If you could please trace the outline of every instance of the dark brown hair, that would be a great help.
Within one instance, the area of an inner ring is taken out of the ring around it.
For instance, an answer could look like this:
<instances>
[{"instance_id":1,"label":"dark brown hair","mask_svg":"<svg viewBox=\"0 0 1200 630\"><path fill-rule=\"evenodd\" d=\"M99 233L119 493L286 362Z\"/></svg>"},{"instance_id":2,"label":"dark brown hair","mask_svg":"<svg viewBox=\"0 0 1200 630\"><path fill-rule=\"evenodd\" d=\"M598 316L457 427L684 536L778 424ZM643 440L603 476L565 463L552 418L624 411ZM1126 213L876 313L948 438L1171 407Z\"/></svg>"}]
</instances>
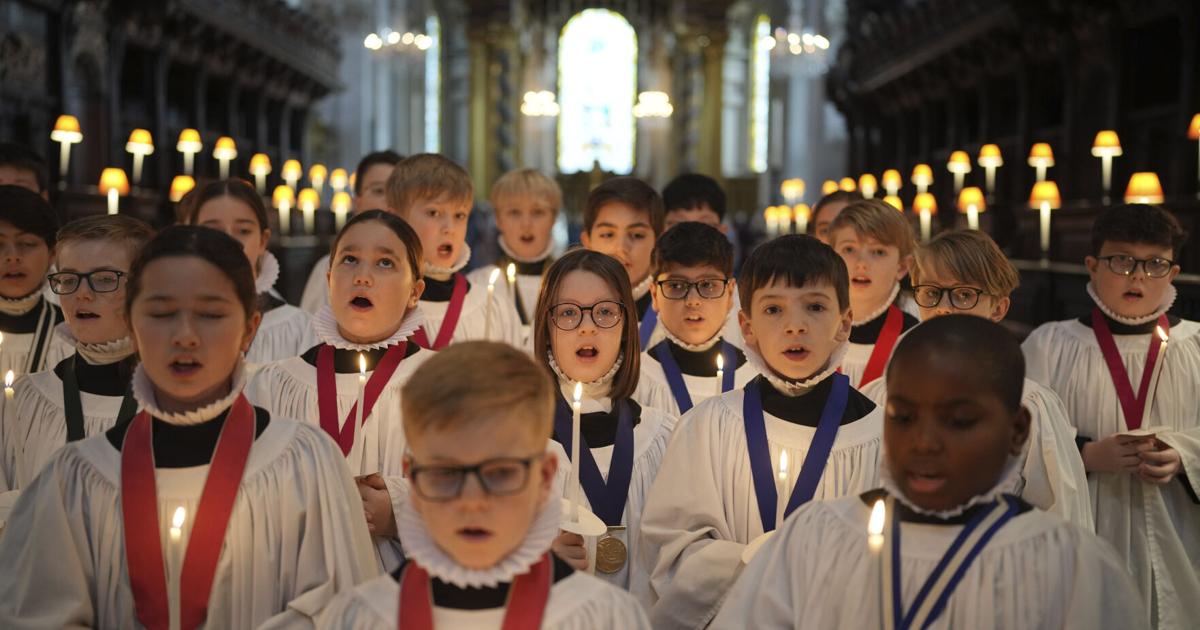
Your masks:
<instances>
[{"instance_id":1,"label":"dark brown hair","mask_svg":"<svg viewBox=\"0 0 1200 630\"><path fill-rule=\"evenodd\" d=\"M665 212L662 198L655 189L640 179L633 177L614 177L600 184L588 195L583 212L583 231L590 233L597 219L601 208L610 203L624 203L639 212L645 213L656 237L663 232Z\"/></svg>"},{"instance_id":2,"label":"dark brown hair","mask_svg":"<svg viewBox=\"0 0 1200 630\"><path fill-rule=\"evenodd\" d=\"M423 277L423 270L421 262L423 253L419 237L408 223L399 217L383 210L370 210L355 215L344 225L335 238L331 247L331 265L336 264L336 255L338 246L343 237L351 227L369 221L375 221L381 223L395 234L404 245L406 261L412 273L412 278L417 281Z\"/></svg>"},{"instance_id":3,"label":"dark brown hair","mask_svg":"<svg viewBox=\"0 0 1200 630\"><path fill-rule=\"evenodd\" d=\"M652 269L656 275L666 273L672 267L696 267L707 265L719 270L728 278L733 275L733 248L727 237L717 229L707 224L691 221L676 224L665 232L656 241L652 256Z\"/></svg>"},{"instance_id":4,"label":"dark brown hair","mask_svg":"<svg viewBox=\"0 0 1200 630\"><path fill-rule=\"evenodd\" d=\"M155 230L145 221L126 215L95 215L74 220L59 229L57 234L58 248L70 243L85 241L104 241L116 243L125 247L132 262L143 246L155 236Z\"/></svg>"},{"instance_id":5,"label":"dark brown hair","mask_svg":"<svg viewBox=\"0 0 1200 630\"><path fill-rule=\"evenodd\" d=\"M636 389L640 371L640 353L637 315L628 276L623 266L615 259L602 253L580 248L568 252L552 264L547 271L538 300L533 328L534 340L534 358L543 365L552 378L557 379L549 365L548 356L551 349L551 328L550 309L555 305L560 288L569 273L577 270L589 272L601 278L617 295L622 307L622 335L621 344L623 361L614 378L610 395L614 400L629 398Z\"/></svg>"},{"instance_id":6,"label":"dark brown hair","mask_svg":"<svg viewBox=\"0 0 1200 630\"><path fill-rule=\"evenodd\" d=\"M839 310L844 313L849 306L849 282L847 268L842 258L831 247L808 235L785 235L764 243L753 250L742 266L738 279L740 305L743 311L750 313L754 292L769 286L777 280L785 281L790 287L799 288L815 282L826 282L834 288L838 302Z\"/></svg>"},{"instance_id":7,"label":"dark brown hair","mask_svg":"<svg viewBox=\"0 0 1200 630\"><path fill-rule=\"evenodd\" d=\"M244 180L237 178L211 182L198 189L194 197L185 204L181 202L179 208L182 214L180 222L197 226L201 210L205 203L213 199L228 196L244 203L251 209L259 225L260 231L269 229L269 224L267 210L262 197L257 192L255 186Z\"/></svg>"},{"instance_id":8,"label":"dark brown hair","mask_svg":"<svg viewBox=\"0 0 1200 630\"><path fill-rule=\"evenodd\" d=\"M446 198L452 203L461 203L470 206L474 198L474 188L469 175L463 167L443 155L426 153L409 156L398 163L387 181L386 198L389 209L404 217L411 210L413 205L424 200L439 200Z\"/></svg>"},{"instance_id":9,"label":"dark brown hair","mask_svg":"<svg viewBox=\"0 0 1200 630\"><path fill-rule=\"evenodd\" d=\"M218 268L232 283L237 297L242 306L247 320L257 311L258 303L253 271L240 242L223 232L202 226L176 225L164 229L143 248L131 265L126 288L126 312L132 312L132 306L142 289L142 275L149 264L161 258L173 258L192 257L205 261Z\"/></svg>"},{"instance_id":10,"label":"dark brown hair","mask_svg":"<svg viewBox=\"0 0 1200 630\"><path fill-rule=\"evenodd\" d=\"M1188 236L1177 218L1169 211L1159 206L1143 204L1127 204L1112 207L1102 211L1093 223L1092 234L1092 256L1099 256L1101 249L1106 241L1153 245L1161 247L1169 247L1172 251L1172 257L1177 257Z\"/></svg>"}]
</instances>

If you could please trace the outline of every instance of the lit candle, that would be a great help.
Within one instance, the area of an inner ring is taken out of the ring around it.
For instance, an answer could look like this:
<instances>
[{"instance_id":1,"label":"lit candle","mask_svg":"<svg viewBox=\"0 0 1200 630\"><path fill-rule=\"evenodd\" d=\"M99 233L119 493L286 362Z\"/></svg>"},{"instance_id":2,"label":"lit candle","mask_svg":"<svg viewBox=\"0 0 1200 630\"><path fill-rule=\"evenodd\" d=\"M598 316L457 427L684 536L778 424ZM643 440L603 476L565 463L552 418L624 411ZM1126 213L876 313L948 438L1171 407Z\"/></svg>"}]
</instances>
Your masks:
<instances>
[{"instance_id":1,"label":"lit candle","mask_svg":"<svg viewBox=\"0 0 1200 630\"><path fill-rule=\"evenodd\" d=\"M10 369L6 373L4 379L4 391L6 400L12 400L14 395L13 385L15 377L14 371Z\"/></svg>"},{"instance_id":2,"label":"lit candle","mask_svg":"<svg viewBox=\"0 0 1200 630\"><path fill-rule=\"evenodd\" d=\"M886 505L884 499L878 499L873 505L868 522L868 532L867 541L871 556L871 564L874 571L878 572L875 581L877 585L877 597L881 618L880 628L891 628L893 624L890 610L887 604L887 579L884 558L882 553L885 540L884 535L886 523Z\"/></svg>"},{"instance_id":3,"label":"lit candle","mask_svg":"<svg viewBox=\"0 0 1200 630\"><path fill-rule=\"evenodd\" d=\"M500 269L496 268L490 273L487 290L487 303L485 321L484 339L490 339L490 334L494 308L494 287L500 273Z\"/></svg>"},{"instance_id":4,"label":"lit candle","mask_svg":"<svg viewBox=\"0 0 1200 630\"><path fill-rule=\"evenodd\" d=\"M969 204L967 210L968 227L972 230L978 230L978 207L974 204Z\"/></svg>"},{"instance_id":5,"label":"lit candle","mask_svg":"<svg viewBox=\"0 0 1200 630\"><path fill-rule=\"evenodd\" d=\"M175 510L172 517L171 525L169 531L169 536L172 543L180 543L182 538L182 528L185 522L186 516L186 511L183 506L179 506Z\"/></svg>"},{"instance_id":6,"label":"lit candle","mask_svg":"<svg viewBox=\"0 0 1200 630\"><path fill-rule=\"evenodd\" d=\"M515 303L516 295L516 268L515 263L510 262L506 268L506 276L509 288L510 297L512 297Z\"/></svg>"},{"instance_id":7,"label":"lit candle","mask_svg":"<svg viewBox=\"0 0 1200 630\"><path fill-rule=\"evenodd\" d=\"M1040 245L1043 257L1047 257L1050 246L1051 205L1048 201L1042 201L1040 207Z\"/></svg>"},{"instance_id":8,"label":"lit candle","mask_svg":"<svg viewBox=\"0 0 1200 630\"><path fill-rule=\"evenodd\" d=\"M1153 406L1156 396L1156 392L1165 361L1168 344L1168 336L1161 326L1157 326L1155 332L1160 340L1158 357L1154 365L1145 407L1143 414L1142 428L1151 425L1149 421L1153 410Z\"/></svg>"},{"instance_id":9,"label":"lit candle","mask_svg":"<svg viewBox=\"0 0 1200 630\"><path fill-rule=\"evenodd\" d=\"M931 215L928 208L922 208L919 213L920 225L920 229L922 242L928 242L931 237Z\"/></svg>"},{"instance_id":10,"label":"lit candle","mask_svg":"<svg viewBox=\"0 0 1200 630\"><path fill-rule=\"evenodd\" d=\"M878 499L873 506L868 523L868 545L872 553L877 556L881 551L883 546L884 540L883 532L886 519L886 509L884 499Z\"/></svg>"},{"instance_id":11,"label":"lit candle","mask_svg":"<svg viewBox=\"0 0 1200 630\"><path fill-rule=\"evenodd\" d=\"M572 465L571 478L571 484L569 489L571 508L570 521L579 523L579 509L582 497L582 489L578 472L579 468L581 410L582 382L576 382L574 390L572 407L573 412L571 448L571 461Z\"/></svg>"},{"instance_id":12,"label":"lit candle","mask_svg":"<svg viewBox=\"0 0 1200 630\"><path fill-rule=\"evenodd\" d=\"M331 202L331 207L335 216L335 230L340 231L344 225L351 205L350 194L343 191L338 191L333 196Z\"/></svg>"},{"instance_id":13,"label":"lit candle","mask_svg":"<svg viewBox=\"0 0 1200 630\"><path fill-rule=\"evenodd\" d=\"M177 506L173 513L169 530L169 550L171 558L169 562L170 571L169 600L169 613L171 617L173 628L177 625L180 612L180 578L182 569L183 557L182 529L186 519L186 509L182 506Z\"/></svg>"},{"instance_id":14,"label":"lit candle","mask_svg":"<svg viewBox=\"0 0 1200 630\"><path fill-rule=\"evenodd\" d=\"M720 396L723 392L723 386L724 364L723 354L718 354L716 358L716 380L715 395Z\"/></svg>"},{"instance_id":15,"label":"lit candle","mask_svg":"<svg viewBox=\"0 0 1200 630\"><path fill-rule=\"evenodd\" d=\"M365 356L360 352L358 358L360 373L358 380L358 386L356 408L356 430L359 437L363 432L364 419L365 387L367 382L367 378L366 374L367 370ZM365 438L362 442L362 449L360 463L359 467L360 471L365 470L364 466L366 457L365 448Z\"/></svg>"},{"instance_id":16,"label":"lit candle","mask_svg":"<svg viewBox=\"0 0 1200 630\"><path fill-rule=\"evenodd\" d=\"M781 450L779 458L779 467L777 485L777 508L776 531L780 528L784 520L785 516L787 501L786 493L789 480L788 458L786 451Z\"/></svg>"}]
</instances>

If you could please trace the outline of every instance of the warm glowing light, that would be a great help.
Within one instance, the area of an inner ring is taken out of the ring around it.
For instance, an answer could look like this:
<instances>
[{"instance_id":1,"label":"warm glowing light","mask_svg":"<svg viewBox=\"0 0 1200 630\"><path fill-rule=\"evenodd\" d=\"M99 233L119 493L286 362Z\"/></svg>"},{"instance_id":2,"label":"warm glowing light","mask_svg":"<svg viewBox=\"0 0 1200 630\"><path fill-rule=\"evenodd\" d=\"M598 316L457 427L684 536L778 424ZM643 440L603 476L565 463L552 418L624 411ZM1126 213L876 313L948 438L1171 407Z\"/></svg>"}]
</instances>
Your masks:
<instances>
[{"instance_id":1,"label":"warm glowing light","mask_svg":"<svg viewBox=\"0 0 1200 630\"><path fill-rule=\"evenodd\" d=\"M858 183L859 188L864 196L868 198L873 198L878 189L878 182L873 174L868 173L860 176Z\"/></svg>"},{"instance_id":2,"label":"warm glowing light","mask_svg":"<svg viewBox=\"0 0 1200 630\"><path fill-rule=\"evenodd\" d=\"M1091 151L1093 156L1098 157L1109 156L1114 157L1122 155L1122 150L1117 132L1110 130L1104 130L1097 133L1095 137L1093 146Z\"/></svg>"},{"instance_id":3,"label":"warm glowing light","mask_svg":"<svg viewBox=\"0 0 1200 630\"><path fill-rule=\"evenodd\" d=\"M322 187L327 178L328 174L327 168L322 164L314 164L309 170L309 178L314 188L318 188Z\"/></svg>"},{"instance_id":4,"label":"warm glowing light","mask_svg":"<svg viewBox=\"0 0 1200 630\"><path fill-rule=\"evenodd\" d=\"M1029 201L1029 206L1034 209L1045 207L1052 209L1057 209L1061 207L1061 198L1057 184L1053 181L1036 182L1032 189Z\"/></svg>"},{"instance_id":5,"label":"warm glowing light","mask_svg":"<svg viewBox=\"0 0 1200 630\"><path fill-rule=\"evenodd\" d=\"M516 279L516 268L515 263L510 262L506 268L506 278L510 286L513 285Z\"/></svg>"},{"instance_id":6,"label":"warm glowing light","mask_svg":"<svg viewBox=\"0 0 1200 630\"><path fill-rule=\"evenodd\" d=\"M214 146L213 157L218 160L231 160L236 159L237 155L236 143L231 137L223 136L218 138Z\"/></svg>"},{"instance_id":7,"label":"warm glowing light","mask_svg":"<svg viewBox=\"0 0 1200 630\"><path fill-rule=\"evenodd\" d=\"M178 151L186 154L199 152L203 147L199 133L196 129L188 128L181 131L176 147Z\"/></svg>"},{"instance_id":8,"label":"warm glowing light","mask_svg":"<svg viewBox=\"0 0 1200 630\"><path fill-rule=\"evenodd\" d=\"M982 190L977 187L966 187L960 192L957 203L959 211L963 213L967 213L969 207L973 205L978 212L983 212L987 208Z\"/></svg>"},{"instance_id":9,"label":"warm glowing light","mask_svg":"<svg viewBox=\"0 0 1200 630\"><path fill-rule=\"evenodd\" d=\"M661 91L645 91L638 94L637 101L633 108L633 113L636 118L666 118L671 116L673 112L673 106L671 105L669 95Z\"/></svg>"},{"instance_id":10,"label":"warm glowing light","mask_svg":"<svg viewBox=\"0 0 1200 630\"><path fill-rule=\"evenodd\" d=\"M289 186L283 185L279 185L274 190L272 198L274 208L286 208L290 209L295 203L295 194Z\"/></svg>"},{"instance_id":11,"label":"warm glowing light","mask_svg":"<svg viewBox=\"0 0 1200 630\"><path fill-rule=\"evenodd\" d=\"M807 221L811 215L811 209L809 205L801 203L796 205L792 208L792 216L799 220Z\"/></svg>"},{"instance_id":12,"label":"warm glowing light","mask_svg":"<svg viewBox=\"0 0 1200 630\"><path fill-rule=\"evenodd\" d=\"M716 358L716 364L718 373L719 372L723 371L724 367L724 360L722 354L718 354Z\"/></svg>"},{"instance_id":13,"label":"warm glowing light","mask_svg":"<svg viewBox=\"0 0 1200 630\"><path fill-rule=\"evenodd\" d=\"M283 165L281 173L282 178L293 185L302 177L303 170L299 161L294 159L288 159Z\"/></svg>"},{"instance_id":14,"label":"warm glowing light","mask_svg":"<svg viewBox=\"0 0 1200 630\"><path fill-rule=\"evenodd\" d=\"M349 211L351 203L351 198L349 193L342 191L334 194L331 201L331 209L336 213L346 213Z\"/></svg>"},{"instance_id":15,"label":"warm glowing light","mask_svg":"<svg viewBox=\"0 0 1200 630\"><path fill-rule=\"evenodd\" d=\"M313 188L305 188L300 190L297 196L297 205L305 212L310 212L314 210L319 206L320 200L319 196Z\"/></svg>"},{"instance_id":16,"label":"warm glowing light","mask_svg":"<svg viewBox=\"0 0 1200 630\"><path fill-rule=\"evenodd\" d=\"M1132 175L1127 186L1124 199L1126 203L1155 204L1161 204L1164 200L1163 190L1157 174L1153 172L1139 172Z\"/></svg>"},{"instance_id":17,"label":"warm glowing light","mask_svg":"<svg viewBox=\"0 0 1200 630\"><path fill-rule=\"evenodd\" d=\"M347 171L342 168L336 168L331 171L329 178L329 182L334 191L341 192L346 189L348 181Z\"/></svg>"},{"instance_id":18,"label":"warm glowing light","mask_svg":"<svg viewBox=\"0 0 1200 630\"><path fill-rule=\"evenodd\" d=\"M882 183L885 189L889 191L889 194L895 195L902 185L902 178L900 172L895 169L886 169L882 175Z\"/></svg>"},{"instance_id":19,"label":"warm glowing light","mask_svg":"<svg viewBox=\"0 0 1200 630\"><path fill-rule=\"evenodd\" d=\"M848 192L853 192L857 190L857 183L855 179L851 177L844 177L839 180L839 189Z\"/></svg>"},{"instance_id":20,"label":"warm glowing light","mask_svg":"<svg viewBox=\"0 0 1200 630\"><path fill-rule=\"evenodd\" d=\"M171 527L178 529L182 528L186 519L186 511L184 507L180 506L174 510L171 522Z\"/></svg>"},{"instance_id":21,"label":"warm glowing light","mask_svg":"<svg viewBox=\"0 0 1200 630\"><path fill-rule=\"evenodd\" d=\"M781 451L779 459L779 470L778 475L780 480L786 480L788 472L788 457L786 451ZM782 500L781 496L780 500Z\"/></svg>"},{"instance_id":22,"label":"warm glowing light","mask_svg":"<svg viewBox=\"0 0 1200 630\"><path fill-rule=\"evenodd\" d=\"M932 184L933 178L931 167L927 164L917 164L914 168L912 173L911 180L913 184L919 187L926 187Z\"/></svg>"},{"instance_id":23,"label":"warm glowing light","mask_svg":"<svg viewBox=\"0 0 1200 630\"><path fill-rule=\"evenodd\" d=\"M271 163L268 155L261 153L255 153L251 158L249 164L249 171L253 174L257 176L265 175L271 173Z\"/></svg>"},{"instance_id":24,"label":"warm glowing light","mask_svg":"<svg viewBox=\"0 0 1200 630\"><path fill-rule=\"evenodd\" d=\"M14 371L10 369L5 374L4 381L6 389L7 388L11 387L15 379Z\"/></svg>"},{"instance_id":25,"label":"warm glowing light","mask_svg":"<svg viewBox=\"0 0 1200 630\"><path fill-rule=\"evenodd\" d=\"M998 145L994 144L984 144L980 149L977 159L977 163L982 167L989 168L995 168L1003 165L1003 160L1001 151Z\"/></svg>"},{"instance_id":26,"label":"warm glowing light","mask_svg":"<svg viewBox=\"0 0 1200 630\"><path fill-rule=\"evenodd\" d=\"M1028 159L1028 165L1032 167L1052 167L1055 163L1051 146L1047 143L1043 142L1033 144Z\"/></svg>"},{"instance_id":27,"label":"warm glowing light","mask_svg":"<svg viewBox=\"0 0 1200 630\"><path fill-rule=\"evenodd\" d=\"M126 151L133 154L145 156L153 153L154 147L151 134L148 130L139 128L132 131L126 144Z\"/></svg>"},{"instance_id":28,"label":"warm glowing light","mask_svg":"<svg viewBox=\"0 0 1200 630\"><path fill-rule=\"evenodd\" d=\"M582 382L576 382L573 393L573 399L574 403L578 404L581 402L582 394Z\"/></svg>"},{"instance_id":29,"label":"warm glowing light","mask_svg":"<svg viewBox=\"0 0 1200 630\"><path fill-rule=\"evenodd\" d=\"M73 144L81 142L83 138L78 120L75 116L63 114L58 117L50 136L53 141L68 144Z\"/></svg>"},{"instance_id":30,"label":"warm glowing light","mask_svg":"<svg viewBox=\"0 0 1200 630\"><path fill-rule=\"evenodd\" d=\"M879 498L874 504L869 518L868 527L868 534L875 536L882 536L886 520L886 512L885 501Z\"/></svg>"},{"instance_id":31,"label":"warm glowing light","mask_svg":"<svg viewBox=\"0 0 1200 630\"><path fill-rule=\"evenodd\" d=\"M1200 113L1196 113L1192 118L1188 128L1187 137L1194 140L1200 139Z\"/></svg>"},{"instance_id":32,"label":"warm glowing light","mask_svg":"<svg viewBox=\"0 0 1200 630\"><path fill-rule=\"evenodd\" d=\"M111 191L116 191L116 194L123 196L128 195L130 188L129 181L124 170L119 168L105 168L102 172L99 182L100 194L107 194Z\"/></svg>"},{"instance_id":33,"label":"warm glowing light","mask_svg":"<svg viewBox=\"0 0 1200 630\"><path fill-rule=\"evenodd\" d=\"M933 214L937 214L937 206L936 199L932 193L918 193L915 197L913 203L913 210L917 212L924 211Z\"/></svg>"},{"instance_id":34,"label":"warm glowing light","mask_svg":"<svg viewBox=\"0 0 1200 630\"><path fill-rule=\"evenodd\" d=\"M903 212L903 203L898 195L888 195L883 198L884 202L892 206L897 210Z\"/></svg>"},{"instance_id":35,"label":"warm glowing light","mask_svg":"<svg viewBox=\"0 0 1200 630\"><path fill-rule=\"evenodd\" d=\"M358 355L358 362L360 370L360 376L365 376L367 369L366 359L364 354L360 352Z\"/></svg>"},{"instance_id":36,"label":"warm glowing light","mask_svg":"<svg viewBox=\"0 0 1200 630\"><path fill-rule=\"evenodd\" d=\"M825 180L822 185L821 191L823 196L828 195L839 190L839 187L837 182L833 180Z\"/></svg>"},{"instance_id":37,"label":"warm glowing light","mask_svg":"<svg viewBox=\"0 0 1200 630\"><path fill-rule=\"evenodd\" d=\"M1167 343L1168 339L1168 335L1161 326L1156 326L1156 335L1158 336L1162 343Z\"/></svg>"},{"instance_id":38,"label":"warm glowing light","mask_svg":"<svg viewBox=\"0 0 1200 630\"><path fill-rule=\"evenodd\" d=\"M196 184L195 180L192 176L184 175L177 175L172 180L169 191L169 197L171 202L176 203L180 202L187 193L194 189Z\"/></svg>"},{"instance_id":39,"label":"warm glowing light","mask_svg":"<svg viewBox=\"0 0 1200 630\"><path fill-rule=\"evenodd\" d=\"M948 172L959 174L965 174L971 172L971 162L967 152L960 150L956 150L951 153L947 165Z\"/></svg>"},{"instance_id":40,"label":"warm glowing light","mask_svg":"<svg viewBox=\"0 0 1200 630\"><path fill-rule=\"evenodd\" d=\"M790 202L793 203L803 197L806 187L805 181L800 178L791 178L783 181L780 187L781 195Z\"/></svg>"}]
</instances>

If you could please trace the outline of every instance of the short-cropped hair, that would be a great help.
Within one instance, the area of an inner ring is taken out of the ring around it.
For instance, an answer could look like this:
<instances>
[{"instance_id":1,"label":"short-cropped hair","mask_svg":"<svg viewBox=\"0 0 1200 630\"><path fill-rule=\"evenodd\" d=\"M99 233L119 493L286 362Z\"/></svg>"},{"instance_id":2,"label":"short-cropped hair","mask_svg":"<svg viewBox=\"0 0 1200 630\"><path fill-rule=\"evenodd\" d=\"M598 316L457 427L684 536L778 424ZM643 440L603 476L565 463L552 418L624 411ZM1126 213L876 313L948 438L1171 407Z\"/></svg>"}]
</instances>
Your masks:
<instances>
[{"instance_id":1,"label":"short-cropped hair","mask_svg":"<svg viewBox=\"0 0 1200 630\"><path fill-rule=\"evenodd\" d=\"M785 235L764 243L753 250L742 266L738 279L741 310L750 312L754 293L778 281L785 281L789 286L800 288L813 283L826 283L834 288L840 312L845 312L849 307L849 281L847 268L844 261L831 247L808 235Z\"/></svg>"},{"instance_id":2,"label":"short-cropped hair","mask_svg":"<svg viewBox=\"0 0 1200 630\"><path fill-rule=\"evenodd\" d=\"M814 205L812 211L812 217L817 217L821 210L826 206L833 203L844 203L848 204L856 201L860 201L864 199L862 192L854 191L835 190L821 197Z\"/></svg>"},{"instance_id":3,"label":"short-cropped hair","mask_svg":"<svg viewBox=\"0 0 1200 630\"><path fill-rule=\"evenodd\" d=\"M408 440L428 430L447 429L472 426L482 422L493 421L501 414L527 421L534 434L541 439L550 439L554 415L555 385L545 371L527 354L505 343L486 341L471 341L454 344L435 354L417 369L402 388L401 395L402 425Z\"/></svg>"},{"instance_id":4,"label":"short-cropped hair","mask_svg":"<svg viewBox=\"0 0 1200 630\"><path fill-rule=\"evenodd\" d=\"M928 243L917 247L914 265L910 273L913 285L925 284L929 275L947 274L962 282L978 286L991 296L1008 297L1019 285L1019 273L993 240L986 233L976 230L958 230L939 234Z\"/></svg>"},{"instance_id":5,"label":"short-cropped hair","mask_svg":"<svg viewBox=\"0 0 1200 630\"><path fill-rule=\"evenodd\" d=\"M451 203L471 204L474 196L474 188L469 175L463 167L442 155L425 153L414 155L399 161L388 180L386 195L389 208L404 217L413 205L423 200L437 200L448 199Z\"/></svg>"},{"instance_id":6,"label":"short-cropped hair","mask_svg":"<svg viewBox=\"0 0 1200 630\"><path fill-rule=\"evenodd\" d=\"M831 223L829 228L831 240L835 231L849 227L861 238L870 237L885 245L897 247L902 258L911 255L916 244L911 227L900 212L890 205L878 199L866 199L851 203L845 207Z\"/></svg>"},{"instance_id":7,"label":"short-cropped hair","mask_svg":"<svg viewBox=\"0 0 1200 630\"><path fill-rule=\"evenodd\" d=\"M155 230L145 221L125 215L93 215L70 221L57 232L57 245L59 249L71 243L87 241L106 241L125 247L131 262L142 248L155 236Z\"/></svg>"},{"instance_id":8,"label":"short-cropped hair","mask_svg":"<svg viewBox=\"0 0 1200 630\"><path fill-rule=\"evenodd\" d=\"M523 197L532 198L546 204L552 212L558 213L562 205L562 190L554 180L535 169L525 168L507 172L501 176L492 184L489 200L498 213L500 202L505 199L510 199L514 197Z\"/></svg>"},{"instance_id":9,"label":"short-cropped hair","mask_svg":"<svg viewBox=\"0 0 1200 630\"><path fill-rule=\"evenodd\" d=\"M0 220L9 223L21 231L40 237L51 250L55 247L57 232L60 226L56 215L49 203L38 194L20 186L12 185L0 186Z\"/></svg>"},{"instance_id":10,"label":"short-cropped hair","mask_svg":"<svg viewBox=\"0 0 1200 630\"><path fill-rule=\"evenodd\" d=\"M693 173L686 173L678 176L669 182L662 192L664 206L666 211L699 209L705 204L723 220L726 212L726 195L724 191L716 180L703 174Z\"/></svg>"},{"instance_id":11,"label":"short-cropped hair","mask_svg":"<svg viewBox=\"0 0 1200 630\"><path fill-rule=\"evenodd\" d=\"M374 166L379 165L394 166L403 160L403 156L391 150L384 150L370 153L369 153L360 160L355 170L354 189L355 196L361 196L363 183L367 172Z\"/></svg>"},{"instance_id":12,"label":"short-cropped hair","mask_svg":"<svg viewBox=\"0 0 1200 630\"><path fill-rule=\"evenodd\" d=\"M707 224L689 221L677 224L669 229L657 240L653 252L653 268L656 274L666 273L671 267L689 267L710 266L720 271L727 277L731 277L733 272L733 248L727 237L717 229Z\"/></svg>"},{"instance_id":13,"label":"short-cropped hair","mask_svg":"<svg viewBox=\"0 0 1200 630\"><path fill-rule=\"evenodd\" d=\"M0 142L0 166L7 166L17 170L24 170L32 173L37 183L39 193L47 190L49 183L49 169L47 163L40 155L24 145L8 142Z\"/></svg>"},{"instance_id":14,"label":"short-cropped hair","mask_svg":"<svg viewBox=\"0 0 1200 630\"><path fill-rule=\"evenodd\" d=\"M600 210L609 203L624 203L639 212L646 214L648 222L656 236L663 232L665 212L662 198L654 188L638 178L625 176L612 178L602 183L590 192L586 200L583 215L583 231L590 233L598 218Z\"/></svg>"},{"instance_id":15,"label":"short-cropped hair","mask_svg":"<svg viewBox=\"0 0 1200 630\"><path fill-rule=\"evenodd\" d=\"M1111 207L1101 212L1094 222L1092 230L1092 256L1098 256L1103 245L1106 241L1154 245L1171 248L1173 257L1177 255L1189 236L1176 217L1170 212L1160 206L1144 204L1126 204Z\"/></svg>"}]
</instances>

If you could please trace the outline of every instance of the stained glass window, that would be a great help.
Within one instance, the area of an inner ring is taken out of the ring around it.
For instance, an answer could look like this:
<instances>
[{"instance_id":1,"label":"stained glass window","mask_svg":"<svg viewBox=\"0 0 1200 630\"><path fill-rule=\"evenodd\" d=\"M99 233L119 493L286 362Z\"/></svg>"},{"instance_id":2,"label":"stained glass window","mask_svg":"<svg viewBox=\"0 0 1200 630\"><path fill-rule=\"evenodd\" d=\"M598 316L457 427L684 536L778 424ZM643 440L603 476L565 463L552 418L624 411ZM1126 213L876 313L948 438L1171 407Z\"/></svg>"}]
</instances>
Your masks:
<instances>
[{"instance_id":1,"label":"stained glass window","mask_svg":"<svg viewBox=\"0 0 1200 630\"><path fill-rule=\"evenodd\" d=\"M558 164L560 172L567 173L592 170L594 161L604 170L619 173L630 173L633 167L635 140L635 121L632 110L636 89L637 37L631 24L619 13L602 9L587 9L573 16L565 25L560 36L558 55L560 114L558 120Z\"/></svg>"},{"instance_id":2,"label":"stained glass window","mask_svg":"<svg viewBox=\"0 0 1200 630\"><path fill-rule=\"evenodd\" d=\"M750 130L750 167L753 172L759 173L766 172L768 165L769 105L770 55L774 42L771 38L771 29L769 17L761 14L756 21L753 40L753 54L751 66Z\"/></svg>"}]
</instances>

